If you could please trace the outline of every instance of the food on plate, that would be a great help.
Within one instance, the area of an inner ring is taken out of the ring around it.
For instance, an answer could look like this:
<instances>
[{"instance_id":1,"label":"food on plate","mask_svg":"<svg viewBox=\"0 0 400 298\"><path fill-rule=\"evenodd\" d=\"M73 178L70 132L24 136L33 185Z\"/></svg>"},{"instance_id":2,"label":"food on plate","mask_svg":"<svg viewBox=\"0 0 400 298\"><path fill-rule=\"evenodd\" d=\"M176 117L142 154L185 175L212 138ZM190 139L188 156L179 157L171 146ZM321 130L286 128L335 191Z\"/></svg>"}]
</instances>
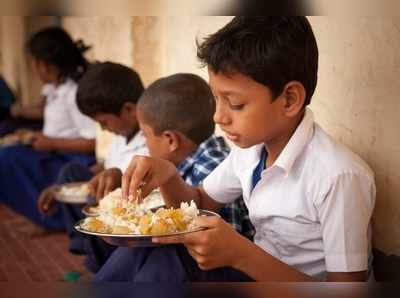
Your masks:
<instances>
[{"instance_id":1,"label":"food on plate","mask_svg":"<svg viewBox=\"0 0 400 298\"><path fill-rule=\"evenodd\" d=\"M123 200L121 189L116 189L101 200L97 208L98 216L86 218L81 225L82 229L92 232L114 234L159 235L190 231L196 229L195 219L198 217L199 211L196 205L193 201L189 203L181 203L180 208L160 208L155 211L147 208L146 204L138 204L134 201Z\"/></svg>"},{"instance_id":2,"label":"food on plate","mask_svg":"<svg viewBox=\"0 0 400 298\"><path fill-rule=\"evenodd\" d=\"M85 197L89 195L89 187L87 183L83 183L85 184L70 185L66 185L62 186L59 192L60 195L66 197Z\"/></svg>"}]
</instances>

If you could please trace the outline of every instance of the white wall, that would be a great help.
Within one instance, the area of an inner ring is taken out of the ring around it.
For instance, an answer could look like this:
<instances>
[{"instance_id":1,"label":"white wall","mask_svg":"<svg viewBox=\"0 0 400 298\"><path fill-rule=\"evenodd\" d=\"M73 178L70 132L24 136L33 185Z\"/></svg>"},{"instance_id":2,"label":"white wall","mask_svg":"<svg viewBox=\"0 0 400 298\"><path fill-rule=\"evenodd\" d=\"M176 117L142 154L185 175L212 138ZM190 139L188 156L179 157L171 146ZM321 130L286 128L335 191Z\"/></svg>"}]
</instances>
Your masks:
<instances>
[{"instance_id":1,"label":"white wall","mask_svg":"<svg viewBox=\"0 0 400 298\"><path fill-rule=\"evenodd\" d=\"M64 17L62 20L62 25L72 36L75 40L82 39L87 45L91 45L92 49L87 52L86 57L91 60L104 61L111 61L120 63L131 67L133 63L132 23L132 17ZM112 136L112 134L106 131L102 131L98 125L96 143L96 155L98 160L102 160L106 157Z\"/></svg>"},{"instance_id":2,"label":"white wall","mask_svg":"<svg viewBox=\"0 0 400 298\"><path fill-rule=\"evenodd\" d=\"M329 132L362 156L375 171L377 186L377 201L374 220L374 245L388 252L400 254L400 218L400 140L399 136L400 122L400 104L398 86L400 75L400 18L376 18L372 17L362 18L348 18L344 19L320 17L314 17L310 19L319 43L320 57L319 83L312 105L319 123Z\"/></svg>"},{"instance_id":3,"label":"white wall","mask_svg":"<svg viewBox=\"0 0 400 298\"><path fill-rule=\"evenodd\" d=\"M87 54L88 58L101 61L109 60L130 66L132 65L132 17L64 17L62 20L63 27L70 32L74 39L83 39L85 43L94 46Z\"/></svg>"}]
</instances>

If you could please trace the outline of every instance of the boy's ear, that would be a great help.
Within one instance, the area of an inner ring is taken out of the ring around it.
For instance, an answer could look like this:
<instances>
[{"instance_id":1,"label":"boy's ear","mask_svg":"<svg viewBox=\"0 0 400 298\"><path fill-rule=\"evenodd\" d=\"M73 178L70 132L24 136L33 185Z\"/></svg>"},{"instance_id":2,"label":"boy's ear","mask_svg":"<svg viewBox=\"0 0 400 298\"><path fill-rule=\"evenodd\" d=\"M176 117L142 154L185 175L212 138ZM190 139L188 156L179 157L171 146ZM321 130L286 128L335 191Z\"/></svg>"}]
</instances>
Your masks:
<instances>
[{"instance_id":1,"label":"boy's ear","mask_svg":"<svg viewBox=\"0 0 400 298\"><path fill-rule=\"evenodd\" d=\"M170 152L176 151L179 148L181 141L180 135L175 132L170 130L167 130L162 133L165 138L167 138L169 151Z\"/></svg>"},{"instance_id":2,"label":"boy's ear","mask_svg":"<svg viewBox=\"0 0 400 298\"><path fill-rule=\"evenodd\" d=\"M285 85L282 95L285 99L284 110L285 115L292 117L296 116L303 108L304 107L306 92L304 86L300 82L296 81L291 81Z\"/></svg>"}]
</instances>

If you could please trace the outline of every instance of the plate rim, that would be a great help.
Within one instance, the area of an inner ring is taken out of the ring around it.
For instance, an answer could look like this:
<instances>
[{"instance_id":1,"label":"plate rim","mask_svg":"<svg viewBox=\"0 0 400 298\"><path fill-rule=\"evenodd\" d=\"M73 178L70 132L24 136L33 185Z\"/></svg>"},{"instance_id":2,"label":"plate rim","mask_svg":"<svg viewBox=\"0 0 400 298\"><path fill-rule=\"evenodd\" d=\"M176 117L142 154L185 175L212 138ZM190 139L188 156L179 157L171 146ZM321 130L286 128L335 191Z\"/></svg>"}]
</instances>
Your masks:
<instances>
[{"instance_id":1,"label":"plate rim","mask_svg":"<svg viewBox=\"0 0 400 298\"><path fill-rule=\"evenodd\" d=\"M107 237L125 239L129 239L133 240L138 239L150 239L156 237L164 237L175 236L192 233L202 231L208 229L206 228L201 228L194 230L190 231L176 232L172 234L151 235L133 234L113 234L105 233L93 232L85 230L80 227L81 223L86 219L81 219L74 225L74 229L81 233L100 237ZM200 212L208 213L209 215L206 216L214 216L221 217L219 214L213 211L203 209L199 209ZM198 215L201 216L203 215Z\"/></svg>"},{"instance_id":2,"label":"plate rim","mask_svg":"<svg viewBox=\"0 0 400 298\"><path fill-rule=\"evenodd\" d=\"M93 205L85 204L87 205L83 206L81 210L84 215L88 217L93 217L98 215L98 213L96 213L96 215L89 214L91 213L86 210L88 209L99 205L97 204L98 205Z\"/></svg>"}]
</instances>

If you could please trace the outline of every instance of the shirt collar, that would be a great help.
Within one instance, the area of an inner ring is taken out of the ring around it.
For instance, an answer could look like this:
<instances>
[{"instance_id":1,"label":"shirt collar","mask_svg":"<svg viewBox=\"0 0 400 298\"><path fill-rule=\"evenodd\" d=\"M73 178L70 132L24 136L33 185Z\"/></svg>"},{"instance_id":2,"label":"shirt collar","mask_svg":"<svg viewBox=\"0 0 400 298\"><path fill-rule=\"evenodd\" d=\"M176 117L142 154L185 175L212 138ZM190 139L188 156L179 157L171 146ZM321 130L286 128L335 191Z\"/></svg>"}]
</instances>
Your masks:
<instances>
[{"instance_id":1,"label":"shirt collar","mask_svg":"<svg viewBox=\"0 0 400 298\"><path fill-rule=\"evenodd\" d=\"M143 132L140 129L131 139L127 144L126 142L126 138L124 138L124 141L126 145L126 147L128 147L131 149L137 149L142 147L146 145L146 144Z\"/></svg>"},{"instance_id":2,"label":"shirt collar","mask_svg":"<svg viewBox=\"0 0 400 298\"><path fill-rule=\"evenodd\" d=\"M48 84L45 91L45 96L51 101L64 97L63 94L72 88L77 88L77 84L71 79L70 78L66 78L64 82L63 82L58 85L56 85L53 83Z\"/></svg>"},{"instance_id":3,"label":"shirt collar","mask_svg":"<svg viewBox=\"0 0 400 298\"><path fill-rule=\"evenodd\" d=\"M287 144L275 162L274 165L279 167L283 169L287 175L289 174L295 161L303 151L305 147L309 142L312 137L314 130L314 119L313 112L307 107L304 116L302 120Z\"/></svg>"}]
</instances>

